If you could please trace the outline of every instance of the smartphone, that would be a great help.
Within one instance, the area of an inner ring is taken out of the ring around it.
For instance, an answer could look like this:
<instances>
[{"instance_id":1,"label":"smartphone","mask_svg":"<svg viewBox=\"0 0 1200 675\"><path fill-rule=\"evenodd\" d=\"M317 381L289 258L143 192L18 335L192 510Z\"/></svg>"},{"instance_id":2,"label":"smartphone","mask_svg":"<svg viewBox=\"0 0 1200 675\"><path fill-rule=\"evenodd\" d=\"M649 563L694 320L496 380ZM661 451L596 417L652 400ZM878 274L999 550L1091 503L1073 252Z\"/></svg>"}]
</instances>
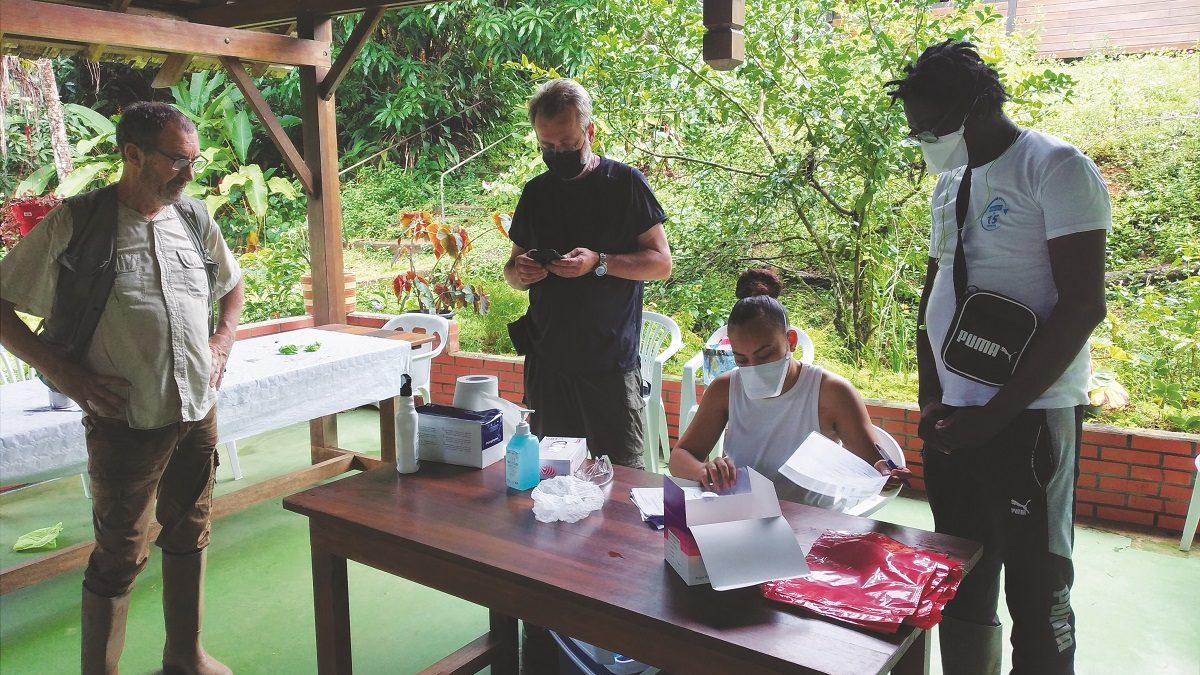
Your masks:
<instances>
[{"instance_id":1,"label":"smartphone","mask_svg":"<svg viewBox=\"0 0 1200 675\"><path fill-rule=\"evenodd\" d=\"M527 255L534 260L543 265L548 264L563 257L557 250L550 248L548 249L532 249L527 251Z\"/></svg>"}]
</instances>

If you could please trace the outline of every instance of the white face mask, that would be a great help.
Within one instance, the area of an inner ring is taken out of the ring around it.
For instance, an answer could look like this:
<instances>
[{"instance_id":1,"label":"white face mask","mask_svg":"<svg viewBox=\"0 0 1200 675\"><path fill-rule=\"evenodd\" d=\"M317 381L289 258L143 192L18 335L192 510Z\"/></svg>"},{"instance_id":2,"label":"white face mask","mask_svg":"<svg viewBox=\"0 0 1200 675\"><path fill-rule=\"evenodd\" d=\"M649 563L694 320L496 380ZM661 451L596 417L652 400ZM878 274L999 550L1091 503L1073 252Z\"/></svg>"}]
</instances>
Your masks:
<instances>
[{"instance_id":1,"label":"white face mask","mask_svg":"<svg viewBox=\"0 0 1200 675\"><path fill-rule=\"evenodd\" d=\"M751 399L764 399L779 396L782 391L792 358L790 354L779 360L755 366L745 366L738 369L740 382L746 396Z\"/></svg>"},{"instance_id":2,"label":"white face mask","mask_svg":"<svg viewBox=\"0 0 1200 675\"><path fill-rule=\"evenodd\" d=\"M932 143L922 141L920 145L925 161L930 172L938 174L958 168L967 164L968 160L968 154L964 136L965 126L961 126L957 131L940 137Z\"/></svg>"}]
</instances>

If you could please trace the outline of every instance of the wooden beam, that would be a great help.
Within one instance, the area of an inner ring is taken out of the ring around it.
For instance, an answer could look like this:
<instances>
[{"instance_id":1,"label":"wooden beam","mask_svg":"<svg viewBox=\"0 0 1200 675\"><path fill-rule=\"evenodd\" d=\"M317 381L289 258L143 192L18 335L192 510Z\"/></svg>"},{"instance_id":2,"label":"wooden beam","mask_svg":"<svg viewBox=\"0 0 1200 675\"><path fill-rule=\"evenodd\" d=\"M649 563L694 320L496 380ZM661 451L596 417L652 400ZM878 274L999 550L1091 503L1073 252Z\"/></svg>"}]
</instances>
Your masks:
<instances>
[{"instance_id":1,"label":"wooden beam","mask_svg":"<svg viewBox=\"0 0 1200 675\"><path fill-rule=\"evenodd\" d=\"M429 667L419 672L418 675L473 675L481 670L491 662L493 654L501 647L498 639L487 633Z\"/></svg>"},{"instance_id":2,"label":"wooden beam","mask_svg":"<svg viewBox=\"0 0 1200 675\"><path fill-rule=\"evenodd\" d=\"M432 4L446 0L395 0L380 2L365 0L241 0L232 4L211 5L194 9L186 14L191 21L218 26L247 27L259 27L283 24L293 21L300 15L328 16L357 13L372 9L384 9Z\"/></svg>"},{"instance_id":3,"label":"wooden beam","mask_svg":"<svg viewBox=\"0 0 1200 675\"><path fill-rule=\"evenodd\" d=\"M241 61L233 57L221 56L220 60L247 102L263 124L270 138L282 155L284 160L299 179L306 193L311 196L314 190L313 175L302 156L284 130L265 99L255 85Z\"/></svg>"},{"instance_id":4,"label":"wooden beam","mask_svg":"<svg viewBox=\"0 0 1200 675\"><path fill-rule=\"evenodd\" d=\"M212 518L216 519L239 512L262 502L288 494L353 469L355 458L351 453L330 458L318 464L296 472L273 478L215 498L212 507ZM42 557L0 571L0 596L56 576L85 567L95 542L89 541L68 547ZM162 528L156 521L150 524L150 540L154 539Z\"/></svg>"},{"instance_id":5,"label":"wooden beam","mask_svg":"<svg viewBox=\"0 0 1200 675\"><path fill-rule=\"evenodd\" d=\"M371 37L385 12L384 8L373 8L365 11L355 26L330 70L320 84L319 96L322 100L329 101L367 41Z\"/></svg>"},{"instance_id":6,"label":"wooden beam","mask_svg":"<svg viewBox=\"0 0 1200 675\"><path fill-rule=\"evenodd\" d=\"M152 88L167 88L177 83L181 78L185 71L192 61L193 56L185 54L170 54L165 60L155 77L152 83Z\"/></svg>"},{"instance_id":7,"label":"wooden beam","mask_svg":"<svg viewBox=\"0 0 1200 675\"><path fill-rule=\"evenodd\" d=\"M329 71L327 66L303 66L300 70L304 157L313 175L314 190L307 203L313 286L314 316L316 325L345 323L342 235L342 213L339 188L335 106L334 99L324 100L319 97L319 86ZM332 26L330 17L306 15L298 19L298 37L324 43L328 49L332 39Z\"/></svg>"},{"instance_id":8,"label":"wooden beam","mask_svg":"<svg viewBox=\"0 0 1200 675\"><path fill-rule=\"evenodd\" d=\"M41 38L66 42L116 46L154 53L175 53L209 56L229 56L247 60L288 65L326 66L330 63L329 44L267 33L204 25L155 17L70 6L35 0L4 0L3 11L6 34L12 37Z\"/></svg>"}]
</instances>

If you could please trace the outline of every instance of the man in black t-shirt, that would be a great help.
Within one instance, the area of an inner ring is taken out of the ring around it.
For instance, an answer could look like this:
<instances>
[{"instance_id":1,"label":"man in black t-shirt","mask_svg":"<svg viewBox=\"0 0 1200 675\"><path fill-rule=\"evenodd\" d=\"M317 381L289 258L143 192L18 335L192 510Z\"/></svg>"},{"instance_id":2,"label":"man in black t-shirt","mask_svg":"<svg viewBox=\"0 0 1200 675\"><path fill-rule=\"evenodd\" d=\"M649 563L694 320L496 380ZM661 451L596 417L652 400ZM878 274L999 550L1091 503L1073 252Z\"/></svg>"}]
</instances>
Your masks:
<instances>
[{"instance_id":1,"label":"man in black t-shirt","mask_svg":"<svg viewBox=\"0 0 1200 675\"><path fill-rule=\"evenodd\" d=\"M576 82L558 78L541 86L530 101L528 112L549 170L526 183L514 215L510 235L514 245L504 273L510 286L530 292L530 311L510 328L516 346L525 356L525 400L534 413L530 425L537 436L585 437L594 456L608 454L614 463L641 468L644 431L642 389L638 354L644 281L668 278L673 264L663 225L665 213L639 170L591 152L595 130L589 94Z\"/></svg>"}]
</instances>

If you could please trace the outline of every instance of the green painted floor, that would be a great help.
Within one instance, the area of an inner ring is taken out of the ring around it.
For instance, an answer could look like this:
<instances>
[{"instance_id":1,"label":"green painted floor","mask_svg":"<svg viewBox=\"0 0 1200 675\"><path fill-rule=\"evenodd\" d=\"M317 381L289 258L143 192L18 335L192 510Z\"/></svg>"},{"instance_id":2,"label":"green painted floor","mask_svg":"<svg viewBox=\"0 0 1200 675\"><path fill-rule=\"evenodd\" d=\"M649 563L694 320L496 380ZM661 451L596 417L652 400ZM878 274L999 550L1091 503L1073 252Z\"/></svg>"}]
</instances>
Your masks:
<instances>
[{"instance_id":1,"label":"green painted floor","mask_svg":"<svg viewBox=\"0 0 1200 675\"><path fill-rule=\"evenodd\" d=\"M1078 672L1082 674L1197 675L1200 665L1200 548L1190 555L1177 551L1172 540L1081 527L1077 530L1075 606L1079 631ZM274 500L216 522L210 551L205 645L237 673L294 674L314 672L315 652L306 519L285 510ZM350 567L350 592L356 672L412 674L485 632L488 621L485 609L352 563ZM78 671L79 572L0 597L0 672L4 675L67 673ZM31 559L33 555L13 553L10 548L19 534L62 521L66 527L59 545L69 545L90 538L90 511L77 478L67 478L0 496L0 568ZM153 548L152 561L135 586L122 673L157 673L162 644L161 579ZM307 465L307 426L300 425L243 441L238 448L246 478L234 484L225 465L219 470L219 493ZM374 412L361 410L341 415L341 446L370 454L379 448ZM930 529L933 523L925 502L898 498L876 516L883 520ZM931 672L941 673L935 651Z\"/></svg>"}]
</instances>

